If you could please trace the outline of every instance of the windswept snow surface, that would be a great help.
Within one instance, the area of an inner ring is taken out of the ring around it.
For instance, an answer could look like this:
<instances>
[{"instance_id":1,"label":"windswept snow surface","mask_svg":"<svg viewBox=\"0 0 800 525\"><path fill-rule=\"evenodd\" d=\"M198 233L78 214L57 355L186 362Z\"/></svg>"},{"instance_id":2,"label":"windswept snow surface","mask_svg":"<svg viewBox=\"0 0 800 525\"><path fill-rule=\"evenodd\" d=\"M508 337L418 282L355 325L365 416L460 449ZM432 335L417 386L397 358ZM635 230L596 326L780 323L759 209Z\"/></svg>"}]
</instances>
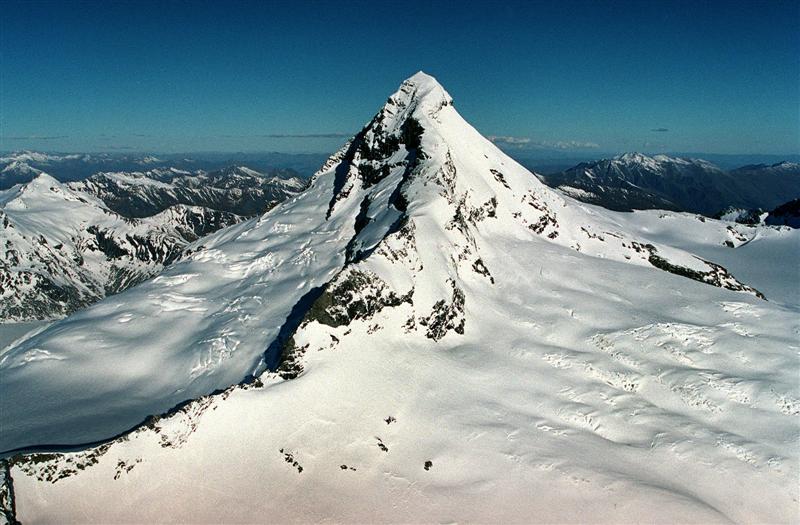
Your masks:
<instances>
[{"instance_id":1,"label":"windswept snow surface","mask_svg":"<svg viewBox=\"0 0 800 525\"><path fill-rule=\"evenodd\" d=\"M670 243L669 235L633 226L634 218L560 197L482 137L458 115L446 91L432 78L420 72L403 83L369 125L325 165L305 192L256 219L216 233L161 276L58 323L7 351L0 362L2 449L105 439L186 399L196 399L109 443L75 452L16 456L12 466L18 518L24 522L316 522L796 522L798 518L798 317L793 307L758 298L755 291L720 268ZM274 368L252 383L225 388L267 367Z\"/></svg>"},{"instance_id":2,"label":"windswept snow surface","mask_svg":"<svg viewBox=\"0 0 800 525\"><path fill-rule=\"evenodd\" d=\"M753 226L709 219L692 214L649 210L613 214L620 227L656 242L678 247L720 264L730 270L733 275L762 292L772 302L777 302L800 310L800 230L786 226L776 227Z\"/></svg>"},{"instance_id":3,"label":"windswept snow surface","mask_svg":"<svg viewBox=\"0 0 800 525\"><path fill-rule=\"evenodd\" d=\"M17 341L17 340L29 335L34 331L38 329L41 329L50 323L47 321L33 321L35 322L19 323L0 324L0 358L5 349Z\"/></svg>"},{"instance_id":4,"label":"windswept snow surface","mask_svg":"<svg viewBox=\"0 0 800 525\"><path fill-rule=\"evenodd\" d=\"M247 221L205 239L193 255L167 269L158 277L74 315L9 351L0 361L0 380L7 395L2 396L3 429L0 449L7 450L33 444L74 444L94 441L117 433L138 423L149 414L159 413L180 402L241 381L246 376L263 369L263 356L298 298L334 275L343 262L341 251L353 226L339 219L324 223L324 202L314 193L330 193L330 184L319 184L301 199L297 199L257 220Z\"/></svg>"}]
</instances>

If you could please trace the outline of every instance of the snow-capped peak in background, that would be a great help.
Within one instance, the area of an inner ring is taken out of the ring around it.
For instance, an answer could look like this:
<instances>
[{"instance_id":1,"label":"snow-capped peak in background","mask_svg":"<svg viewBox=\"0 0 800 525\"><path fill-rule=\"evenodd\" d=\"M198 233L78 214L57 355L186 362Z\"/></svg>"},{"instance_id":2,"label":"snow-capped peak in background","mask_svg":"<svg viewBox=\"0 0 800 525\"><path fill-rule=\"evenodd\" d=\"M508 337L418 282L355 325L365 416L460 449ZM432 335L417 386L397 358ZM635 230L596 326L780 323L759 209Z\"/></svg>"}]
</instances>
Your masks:
<instances>
[{"instance_id":1,"label":"snow-capped peak in background","mask_svg":"<svg viewBox=\"0 0 800 525\"><path fill-rule=\"evenodd\" d=\"M702 159L673 157L661 154L652 156L631 152L608 159L582 163L570 169L541 177L547 184L583 201L622 211L637 209L662 209L700 213L715 217L727 208L770 209L786 202L791 196L800 194L800 170L789 163L781 163L776 166L748 166L726 172L714 164Z\"/></svg>"},{"instance_id":2,"label":"snow-capped peak in background","mask_svg":"<svg viewBox=\"0 0 800 525\"><path fill-rule=\"evenodd\" d=\"M61 318L106 296L123 290L157 274L167 265L180 257L188 244L217 229L237 223L244 219L231 213L193 206L180 205L167 208L146 218L134 219L123 217L109 209L100 198L61 183L46 173L41 173L30 182L0 191L0 243L5 248L0 254L0 323Z\"/></svg>"}]
</instances>

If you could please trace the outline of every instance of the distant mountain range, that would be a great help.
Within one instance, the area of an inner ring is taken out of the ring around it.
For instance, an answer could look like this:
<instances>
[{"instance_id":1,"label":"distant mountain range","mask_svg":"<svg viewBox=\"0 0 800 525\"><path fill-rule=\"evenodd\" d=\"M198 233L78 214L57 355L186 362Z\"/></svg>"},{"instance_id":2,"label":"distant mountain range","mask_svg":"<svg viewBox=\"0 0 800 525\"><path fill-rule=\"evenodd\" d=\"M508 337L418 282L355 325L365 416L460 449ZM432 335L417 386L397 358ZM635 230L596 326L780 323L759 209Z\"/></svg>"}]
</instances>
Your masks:
<instances>
[{"instance_id":1,"label":"distant mountain range","mask_svg":"<svg viewBox=\"0 0 800 525\"><path fill-rule=\"evenodd\" d=\"M99 197L112 210L126 217L146 217L160 212L171 206L180 204L201 206L246 216L261 214L279 202L305 188L306 181L297 177L268 176L244 166L235 166L209 173L202 171L190 172L173 168L152 170L145 172L131 172L99 173L81 181L70 183L71 188Z\"/></svg>"},{"instance_id":2,"label":"distant mountain range","mask_svg":"<svg viewBox=\"0 0 800 525\"><path fill-rule=\"evenodd\" d=\"M176 169L193 173L199 171L211 172L221 170L233 165L245 165L269 176L294 177L309 178L328 155L319 154L295 154L273 153L249 154L245 153L229 154L204 153L191 156L171 154L165 155L98 153L100 154L63 154L20 151L0 155L0 189L7 189L16 184L30 182L38 173L45 172L61 182L66 182L82 180L101 172L139 172L143 171Z\"/></svg>"},{"instance_id":3,"label":"distant mountain range","mask_svg":"<svg viewBox=\"0 0 800 525\"><path fill-rule=\"evenodd\" d=\"M800 164L785 162L769 165L748 165L728 172L705 160L680 158L663 155L648 156L640 153L627 153L608 159L583 163L559 173L539 176L544 182L581 201L600 205L613 210L628 211L635 209L661 209L699 213L710 216L730 207L749 209L771 209L793 198L800 196Z\"/></svg>"},{"instance_id":4,"label":"distant mountain range","mask_svg":"<svg viewBox=\"0 0 800 525\"><path fill-rule=\"evenodd\" d=\"M101 173L79 182L64 184L42 172L31 181L0 192L0 312L0 322L59 318L156 275L165 267L180 258L191 243L217 230L262 213L279 202L296 194L305 187L305 182L297 178L269 177L245 167L235 167L213 173L190 173L174 169L127 173Z\"/></svg>"},{"instance_id":5,"label":"distant mountain range","mask_svg":"<svg viewBox=\"0 0 800 525\"><path fill-rule=\"evenodd\" d=\"M546 183L580 200L620 211L639 209L662 209L699 213L713 217L728 209L769 210L800 196L800 163L786 161L769 164L748 164L728 171L707 160L691 157L627 153L614 157L582 162L563 170L566 158L547 168L562 170L538 176ZM32 180L37 174L45 172L62 182L91 180L85 187L99 196L110 185L116 185L115 193L124 194L123 183L113 174L130 173L135 178L142 174L149 179L168 182L179 187L173 195L162 194L153 184L146 192L148 205L137 195L123 196L116 202L107 199L109 206L124 215L137 216L153 213L168 203L195 203L200 187L209 183L217 188L216 180L237 166L247 166L270 179L307 179L325 159L324 155L267 153L261 154L203 154L192 157L181 155L111 154L58 154L23 151L0 156L0 190ZM261 195L235 197L230 190L224 197L215 191L201 197L205 205L238 213L254 214L261 211L255 203L263 201ZM245 185L250 188L256 179L248 179L244 170L239 170ZM146 210L126 209L127 197L133 197L132 203ZM258 182L259 192L270 193L269 183ZM725 165L747 158L732 156Z\"/></svg>"}]
</instances>

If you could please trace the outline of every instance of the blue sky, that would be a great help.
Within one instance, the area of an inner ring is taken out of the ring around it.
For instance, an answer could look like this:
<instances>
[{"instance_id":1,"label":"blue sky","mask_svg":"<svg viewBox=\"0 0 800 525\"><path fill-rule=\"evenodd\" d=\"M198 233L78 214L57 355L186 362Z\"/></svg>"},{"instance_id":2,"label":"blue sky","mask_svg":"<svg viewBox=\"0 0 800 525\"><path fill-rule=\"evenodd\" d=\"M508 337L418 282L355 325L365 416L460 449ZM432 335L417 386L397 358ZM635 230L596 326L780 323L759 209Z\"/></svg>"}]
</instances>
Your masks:
<instances>
[{"instance_id":1,"label":"blue sky","mask_svg":"<svg viewBox=\"0 0 800 525\"><path fill-rule=\"evenodd\" d=\"M127 150L165 152L238 151L328 152L362 127L404 78L421 69L437 77L453 96L460 113L485 135L495 136L500 145L523 152L676 151L779 154L800 152L800 5L796 2L660 2L655 0L600 2L359 2L344 0L337 2L12 2L0 0L0 150L108 151Z\"/></svg>"}]
</instances>

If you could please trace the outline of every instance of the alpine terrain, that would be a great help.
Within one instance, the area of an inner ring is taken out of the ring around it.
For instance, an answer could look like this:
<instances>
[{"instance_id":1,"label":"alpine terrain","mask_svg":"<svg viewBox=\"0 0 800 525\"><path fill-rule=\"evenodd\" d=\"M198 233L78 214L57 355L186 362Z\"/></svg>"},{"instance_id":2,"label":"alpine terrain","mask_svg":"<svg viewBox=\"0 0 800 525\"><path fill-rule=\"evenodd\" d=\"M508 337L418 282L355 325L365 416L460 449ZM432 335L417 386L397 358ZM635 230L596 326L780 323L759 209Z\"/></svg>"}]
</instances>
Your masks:
<instances>
[{"instance_id":1,"label":"alpine terrain","mask_svg":"<svg viewBox=\"0 0 800 525\"><path fill-rule=\"evenodd\" d=\"M192 174L168 170L164 173L99 174L87 180L66 185L43 173L30 182L0 192L0 323L61 318L110 294L119 292L156 275L166 266L180 258L188 245L205 235L244 220L243 215L252 215L298 193L305 184L298 179L267 178L246 168L237 168L213 174Z\"/></svg>"},{"instance_id":2,"label":"alpine terrain","mask_svg":"<svg viewBox=\"0 0 800 525\"><path fill-rule=\"evenodd\" d=\"M773 165L751 165L727 172L705 160L680 158L663 155L648 156L640 153L627 153L613 158L583 163L559 173L540 176L546 183L579 200L619 211L630 211L634 209L661 209L692 212L712 216L730 207L753 209L757 208L770 209L800 195L800 165L784 162Z\"/></svg>"},{"instance_id":3,"label":"alpine terrain","mask_svg":"<svg viewBox=\"0 0 800 525\"><path fill-rule=\"evenodd\" d=\"M212 172L199 171L193 172L172 168L151 170L144 172L107 172L98 173L82 181L70 183L71 188L94 195L102 200L111 210L128 217L148 217L177 204L200 206L244 216L253 216L264 212L280 202L304 189L306 182L291 175L291 169L280 175L269 176L244 166L233 166Z\"/></svg>"},{"instance_id":4,"label":"alpine terrain","mask_svg":"<svg viewBox=\"0 0 800 525\"><path fill-rule=\"evenodd\" d=\"M78 180L89 176L99 171L107 170L112 167L141 168L145 166L152 167L163 164L162 160L150 155L143 156L113 155L105 153L99 154L63 154L45 153L33 151L17 151L0 156L0 190L7 189L14 185L28 183L41 173L47 173L60 181Z\"/></svg>"},{"instance_id":5,"label":"alpine terrain","mask_svg":"<svg viewBox=\"0 0 800 525\"><path fill-rule=\"evenodd\" d=\"M0 448L4 453L1 500L7 521L36 522L587 522L797 522L800 397L798 381L798 305L789 291L792 273L765 274L758 250L797 250L799 230L732 224L674 212L618 213L576 201L548 187L479 134L457 112L449 95L432 77L419 72L401 84L367 126L327 161L304 191L257 217L221 230L191 245L188 254L151 280L113 296L13 344L0 355ZM732 258L741 250L740 270L730 271L709 256L720 253Z\"/></svg>"}]
</instances>

